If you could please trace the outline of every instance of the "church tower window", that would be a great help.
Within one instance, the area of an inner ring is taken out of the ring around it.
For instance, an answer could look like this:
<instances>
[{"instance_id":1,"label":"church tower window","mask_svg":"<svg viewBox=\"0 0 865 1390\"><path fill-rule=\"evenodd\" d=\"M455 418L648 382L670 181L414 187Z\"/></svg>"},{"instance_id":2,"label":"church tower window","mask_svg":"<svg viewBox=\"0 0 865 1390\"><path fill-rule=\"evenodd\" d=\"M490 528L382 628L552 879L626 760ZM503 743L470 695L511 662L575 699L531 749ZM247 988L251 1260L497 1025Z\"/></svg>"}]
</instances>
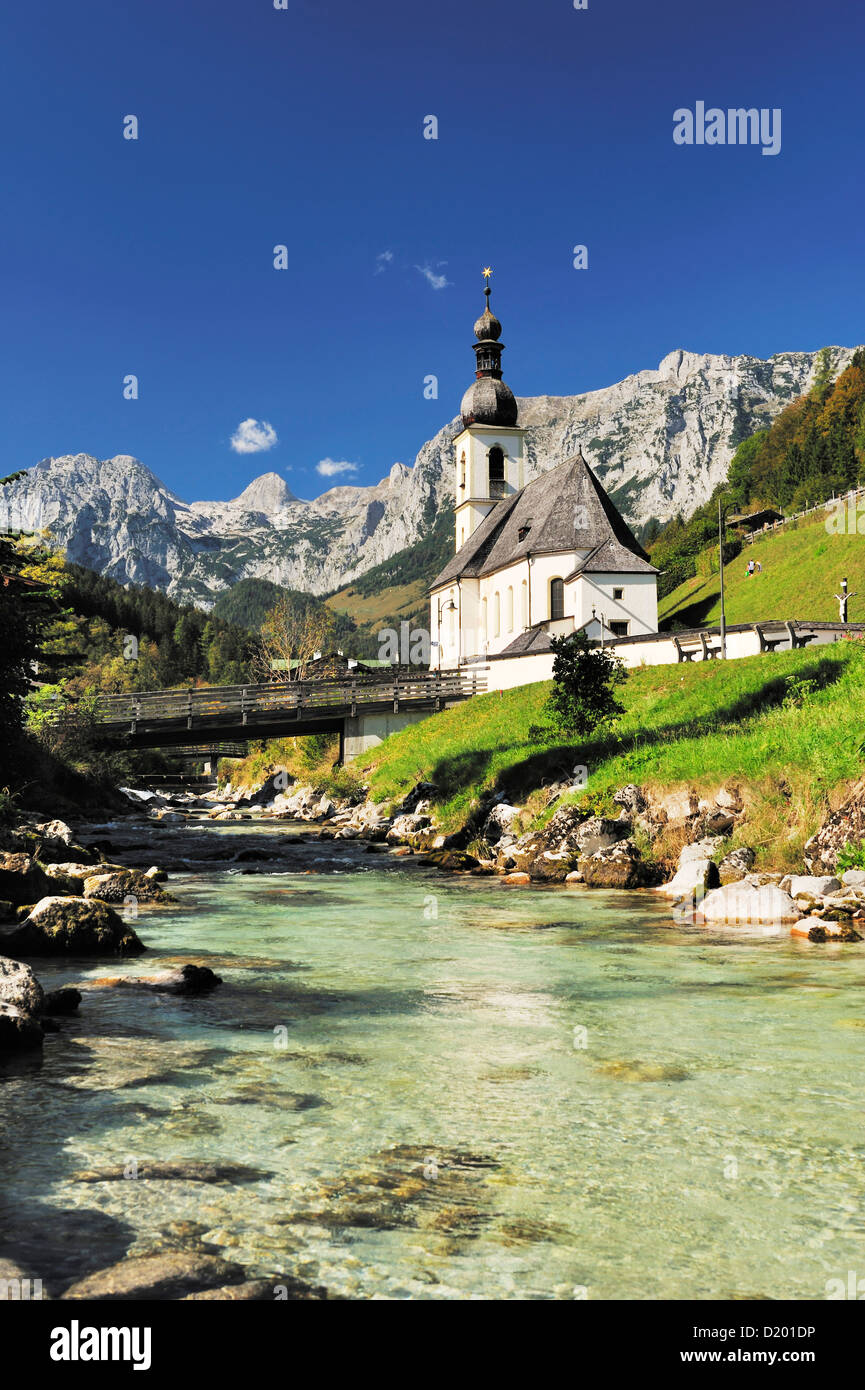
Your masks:
<instances>
[{"instance_id":1,"label":"church tower window","mask_svg":"<svg viewBox=\"0 0 865 1390\"><path fill-rule=\"evenodd\" d=\"M464 489L466 485L466 456L463 450L460 460L460 480L459 484L460 488Z\"/></svg>"},{"instance_id":2,"label":"church tower window","mask_svg":"<svg viewBox=\"0 0 865 1390\"><path fill-rule=\"evenodd\" d=\"M489 477L489 497L497 499L504 498L505 480L504 453L498 445L490 449L488 457Z\"/></svg>"}]
</instances>

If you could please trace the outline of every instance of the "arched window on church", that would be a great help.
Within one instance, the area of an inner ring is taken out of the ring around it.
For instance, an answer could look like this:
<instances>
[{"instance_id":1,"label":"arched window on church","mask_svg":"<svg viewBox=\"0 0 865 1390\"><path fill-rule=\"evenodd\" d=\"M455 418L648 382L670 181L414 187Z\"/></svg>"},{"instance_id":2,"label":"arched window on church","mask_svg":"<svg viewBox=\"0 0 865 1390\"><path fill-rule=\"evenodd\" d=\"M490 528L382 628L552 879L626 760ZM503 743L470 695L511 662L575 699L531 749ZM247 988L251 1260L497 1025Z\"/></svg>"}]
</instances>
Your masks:
<instances>
[{"instance_id":1,"label":"arched window on church","mask_svg":"<svg viewBox=\"0 0 865 1390\"><path fill-rule=\"evenodd\" d=\"M524 579L521 585L521 593L520 616L521 625L523 629L528 628L528 582Z\"/></svg>"},{"instance_id":2,"label":"arched window on church","mask_svg":"<svg viewBox=\"0 0 865 1390\"><path fill-rule=\"evenodd\" d=\"M509 633L513 632L514 624L514 596L513 587L508 586L506 597L506 631Z\"/></svg>"},{"instance_id":3,"label":"arched window on church","mask_svg":"<svg viewBox=\"0 0 865 1390\"><path fill-rule=\"evenodd\" d=\"M466 485L466 457L465 452L462 452L460 460L460 480L459 485L461 489L464 489Z\"/></svg>"},{"instance_id":4,"label":"arched window on church","mask_svg":"<svg viewBox=\"0 0 865 1390\"><path fill-rule=\"evenodd\" d=\"M489 452L488 458L489 480L489 498L500 499L505 496L505 477L504 454L500 446L493 446Z\"/></svg>"},{"instance_id":5,"label":"arched window on church","mask_svg":"<svg viewBox=\"0 0 865 1390\"><path fill-rule=\"evenodd\" d=\"M487 599L485 596L481 602L481 638L482 646L485 647L488 639L488 626Z\"/></svg>"},{"instance_id":6,"label":"arched window on church","mask_svg":"<svg viewBox=\"0 0 865 1390\"><path fill-rule=\"evenodd\" d=\"M554 621L564 619L564 582L562 578L557 577L550 580L550 618Z\"/></svg>"},{"instance_id":7,"label":"arched window on church","mask_svg":"<svg viewBox=\"0 0 865 1390\"><path fill-rule=\"evenodd\" d=\"M500 594L496 592L493 599L493 634L494 638L499 638L501 629L500 598Z\"/></svg>"}]
</instances>

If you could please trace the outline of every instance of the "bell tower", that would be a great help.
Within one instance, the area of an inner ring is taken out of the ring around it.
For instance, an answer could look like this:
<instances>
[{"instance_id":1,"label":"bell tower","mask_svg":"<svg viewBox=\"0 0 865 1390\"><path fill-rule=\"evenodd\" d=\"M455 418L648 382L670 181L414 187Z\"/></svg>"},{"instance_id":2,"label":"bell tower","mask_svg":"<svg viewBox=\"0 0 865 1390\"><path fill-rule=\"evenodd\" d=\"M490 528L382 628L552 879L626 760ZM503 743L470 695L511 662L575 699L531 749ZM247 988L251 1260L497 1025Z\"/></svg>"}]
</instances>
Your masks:
<instances>
[{"instance_id":1,"label":"bell tower","mask_svg":"<svg viewBox=\"0 0 865 1390\"><path fill-rule=\"evenodd\" d=\"M501 355L506 346L500 341L502 325L490 309L490 267L483 270L485 309L474 325L476 341L472 344L476 359L475 379L464 395L461 404L462 430L455 440L455 539L457 552L497 503L521 489L525 481L524 428L517 426L518 408L514 395L502 378Z\"/></svg>"}]
</instances>

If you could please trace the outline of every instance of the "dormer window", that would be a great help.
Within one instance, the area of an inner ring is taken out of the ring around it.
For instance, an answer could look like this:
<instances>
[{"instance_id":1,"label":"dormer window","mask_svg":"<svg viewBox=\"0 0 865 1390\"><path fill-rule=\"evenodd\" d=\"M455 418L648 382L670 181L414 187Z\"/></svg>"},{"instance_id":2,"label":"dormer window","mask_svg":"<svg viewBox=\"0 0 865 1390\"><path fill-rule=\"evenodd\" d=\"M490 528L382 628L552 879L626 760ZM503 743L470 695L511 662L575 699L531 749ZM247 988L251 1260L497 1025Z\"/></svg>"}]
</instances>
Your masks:
<instances>
[{"instance_id":1,"label":"dormer window","mask_svg":"<svg viewBox=\"0 0 865 1390\"><path fill-rule=\"evenodd\" d=\"M531 529L531 525L521 525L518 530L518 541L521 542L525 541Z\"/></svg>"}]
</instances>

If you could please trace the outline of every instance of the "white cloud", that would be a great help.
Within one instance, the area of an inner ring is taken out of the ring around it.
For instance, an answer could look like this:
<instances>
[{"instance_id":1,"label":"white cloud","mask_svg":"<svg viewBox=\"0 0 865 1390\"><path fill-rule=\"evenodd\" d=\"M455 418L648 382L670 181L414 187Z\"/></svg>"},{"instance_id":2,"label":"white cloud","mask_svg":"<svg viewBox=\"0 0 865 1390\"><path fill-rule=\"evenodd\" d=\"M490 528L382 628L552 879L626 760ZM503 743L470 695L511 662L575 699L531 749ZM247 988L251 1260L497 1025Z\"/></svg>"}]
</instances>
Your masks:
<instances>
[{"instance_id":1,"label":"white cloud","mask_svg":"<svg viewBox=\"0 0 865 1390\"><path fill-rule=\"evenodd\" d=\"M275 429L266 421L258 421L253 418L248 418L240 423L230 440L230 447L236 452L243 454L257 453L269 450L278 442Z\"/></svg>"},{"instance_id":2,"label":"white cloud","mask_svg":"<svg viewBox=\"0 0 865 1390\"><path fill-rule=\"evenodd\" d=\"M390 249L378 254L376 258L376 269L374 273L378 275L384 272L386 266L393 262L394 254Z\"/></svg>"},{"instance_id":3,"label":"white cloud","mask_svg":"<svg viewBox=\"0 0 865 1390\"><path fill-rule=\"evenodd\" d=\"M345 461L336 461L329 458L320 461L316 466L316 471L321 475L325 477L330 477L345 473L353 473L358 471L358 465L354 463Z\"/></svg>"},{"instance_id":4,"label":"white cloud","mask_svg":"<svg viewBox=\"0 0 865 1390\"><path fill-rule=\"evenodd\" d=\"M424 277L433 289L440 290L448 286L452 283L447 278L445 274L437 271L428 263L422 266L415 264L415 269ZM444 261L440 261L436 263L439 267L448 263Z\"/></svg>"}]
</instances>

